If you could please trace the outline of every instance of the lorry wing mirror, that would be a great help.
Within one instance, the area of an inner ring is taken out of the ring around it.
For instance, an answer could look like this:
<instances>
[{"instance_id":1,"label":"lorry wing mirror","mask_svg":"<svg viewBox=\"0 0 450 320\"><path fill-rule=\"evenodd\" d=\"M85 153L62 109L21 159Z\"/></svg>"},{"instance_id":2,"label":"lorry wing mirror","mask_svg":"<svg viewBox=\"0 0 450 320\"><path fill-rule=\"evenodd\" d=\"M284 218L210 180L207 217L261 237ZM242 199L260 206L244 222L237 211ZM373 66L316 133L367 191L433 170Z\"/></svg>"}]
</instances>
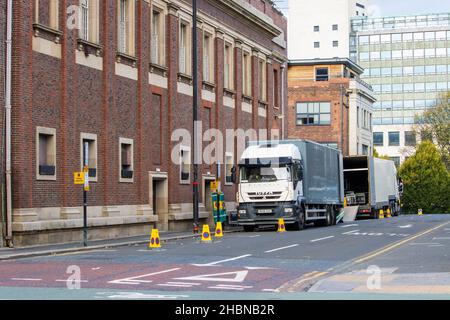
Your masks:
<instances>
[{"instance_id":1,"label":"lorry wing mirror","mask_svg":"<svg viewBox=\"0 0 450 320\"><path fill-rule=\"evenodd\" d=\"M237 180L236 173L237 169L236 171L236 166L233 166L231 170L231 175L232 183L235 184Z\"/></svg>"}]
</instances>

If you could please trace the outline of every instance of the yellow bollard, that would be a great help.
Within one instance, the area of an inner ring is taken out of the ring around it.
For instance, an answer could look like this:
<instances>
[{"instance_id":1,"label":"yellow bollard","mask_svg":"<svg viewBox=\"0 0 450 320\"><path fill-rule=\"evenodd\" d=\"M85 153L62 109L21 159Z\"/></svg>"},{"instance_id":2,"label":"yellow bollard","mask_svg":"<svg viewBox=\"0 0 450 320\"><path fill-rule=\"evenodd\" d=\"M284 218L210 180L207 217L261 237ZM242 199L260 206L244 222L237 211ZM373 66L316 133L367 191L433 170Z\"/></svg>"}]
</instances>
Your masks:
<instances>
[{"instance_id":1,"label":"yellow bollard","mask_svg":"<svg viewBox=\"0 0 450 320\"><path fill-rule=\"evenodd\" d=\"M383 209L380 209L379 214L379 219L384 219L384 213Z\"/></svg>"},{"instance_id":2,"label":"yellow bollard","mask_svg":"<svg viewBox=\"0 0 450 320\"><path fill-rule=\"evenodd\" d=\"M387 216L385 217L389 218L393 217L391 215L391 211L389 207L387 210Z\"/></svg>"},{"instance_id":3,"label":"yellow bollard","mask_svg":"<svg viewBox=\"0 0 450 320\"><path fill-rule=\"evenodd\" d=\"M280 220L279 218L278 226L278 230L277 232L281 233L286 232L285 223L283 218L281 218Z\"/></svg>"},{"instance_id":4,"label":"yellow bollard","mask_svg":"<svg viewBox=\"0 0 450 320\"><path fill-rule=\"evenodd\" d=\"M423 215L423 210L422 209L418 209L418 215Z\"/></svg>"}]
</instances>

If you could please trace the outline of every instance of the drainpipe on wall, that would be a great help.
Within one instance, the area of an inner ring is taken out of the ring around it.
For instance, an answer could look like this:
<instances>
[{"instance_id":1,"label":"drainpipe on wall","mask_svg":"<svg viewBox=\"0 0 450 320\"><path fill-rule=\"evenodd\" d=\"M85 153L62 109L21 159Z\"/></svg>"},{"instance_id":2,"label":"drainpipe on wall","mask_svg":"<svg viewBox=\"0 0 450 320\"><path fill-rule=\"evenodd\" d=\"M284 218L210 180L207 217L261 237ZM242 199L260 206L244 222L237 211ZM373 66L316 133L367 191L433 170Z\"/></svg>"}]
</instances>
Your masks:
<instances>
[{"instance_id":1,"label":"drainpipe on wall","mask_svg":"<svg viewBox=\"0 0 450 320\"><path fill-rule=\"evenodd\" d=\"M282 126L281 140L285 140L285 119L287 115L286 116L285 109L285 83L286 85L285 78L285 70L286 66L287 65L283 64L281 66L281 77L282 81L281 90L281 109L282 107L281 114L281 118L282 122L281 126Z\"/></svg>"},{"instance_id":2,"label":"drainpipe on wall","mask_svg":"<svg viewBox=\"0 0 450 320\"><path fill-rule=\"evenodd\" d=\"M11 100L12 56L12 16L13 0L7 0L7 28L6 51L6 71L5 100L5 105L6 121L5 128L6 132L5 137L5 152L6 194L6 242L8 247L13 247L12 236L12 213L11 170Z\"/></svg>"}]
</instances>

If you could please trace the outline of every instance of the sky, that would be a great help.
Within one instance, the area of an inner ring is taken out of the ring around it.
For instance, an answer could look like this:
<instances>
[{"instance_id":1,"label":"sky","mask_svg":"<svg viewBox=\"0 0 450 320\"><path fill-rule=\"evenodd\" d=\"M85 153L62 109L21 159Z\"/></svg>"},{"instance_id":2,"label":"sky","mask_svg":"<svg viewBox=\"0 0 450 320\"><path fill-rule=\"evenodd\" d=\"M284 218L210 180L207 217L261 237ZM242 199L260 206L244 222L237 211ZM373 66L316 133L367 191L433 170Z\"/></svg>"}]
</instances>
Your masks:
<instances>
[{"instance_id":1,"label":"sky","mask_svg":"<svg viewBox=\"0 0 450 320\"><path fill-rule=\"evenodd\" d=\"M408 15L432 13L450 13L450 0L371 0L371 4L378 7L377 8L375 16L395 16ZM274 0L277 4L279 8L283 9L285 12L288 8L288 0ZM319 1L321 0L314 0Z\"/></svg>"}]
</instances>

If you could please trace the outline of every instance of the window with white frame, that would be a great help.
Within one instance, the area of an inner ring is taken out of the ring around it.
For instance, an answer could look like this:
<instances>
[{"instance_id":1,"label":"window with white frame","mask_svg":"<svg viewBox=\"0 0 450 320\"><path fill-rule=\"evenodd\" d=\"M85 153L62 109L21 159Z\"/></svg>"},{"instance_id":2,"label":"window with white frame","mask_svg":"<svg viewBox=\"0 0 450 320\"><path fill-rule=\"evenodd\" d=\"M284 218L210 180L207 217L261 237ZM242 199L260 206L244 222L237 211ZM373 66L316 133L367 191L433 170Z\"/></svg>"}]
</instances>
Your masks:
<instances>
[{"instance_id":1,"label":"window with white frame","mask_svg":"<svg viewBox=\"0 0 450 320\"><path fill-rule=\"evenodd\" d=\"M243 51L243 83L243 94L247 96L251 96L252 79L251 74L252 74L251 69L252 71L251 64L251 55L248 51Z\"/></svg>"},{"instance_id":2,"label":"window with white frame","mask_svg":"<svg viewBox=\"0 0 450 320\"><path fill-rule=\"evenodd\" d=\"M53 29L59 30L59 0L35 0L35 22L41 24L48 26ZM44 5L41 4L44 3Z\"/></svg>"},{"instance_id":3,"label":"window with white frame","mask_svg":"<svg viewBox=\"0 0 450 320\"><path fill-rule=\"evenodd\" d=\"M164 37L165 31L164 33L165 28L164 26L165 22L165 18L164 11L158 7L152 6L151 25L151 63L163 66L165 65L165 41Z\"/></svg>"},{"instance_id":4,"label":"window with white frame","mask_svg":"<svg viewBox=\"0 0 450 320\"><path fill-rule=\"evenodd\" d=\"M190 148L188 147L184 147L182 146L180 150L180 182L183 183L189 183L190 181L190 167L191 161Z\"/></svg>"},{"instance_id":5,"label":"window with white frame","mask_svg":"<svg viewBox=\"0 0 450 320\"><path fill-rule=\"evenodd\" d=\"M213 38L212 34L205 31L203 35L203 80L207 82L214 83L214 49Z\"/></svg>"},{"instance_id":6,"label":"window with white frame","mask_svg":"<svg viewBox=\"0 0 450 320\"><path fill-rule=\"evenodd\" d=\"M38 180L56 180L56 130L52 128L37 127L36 132L36 175Z\"/></svg>"},{"instance_id":7,"label":"window with white frame","mask_svg":"<svg viewBox=\"0 0 450 320\"><path fill-rule=\"evenodd\" d=\"M179 73L189 75L191 74L190 61L190 30L189 23L181 19L179 30Z\"/></svg>"},{"instance_id":8,"label":"window with white frame","mask_svg":"<svg viewBox=\"0 0 450 320\"><path fill-rule=\"evenodd\" d=\"M234 89L233 82L234 84L233 77L233 67L234 63L233 54L233 47L231 43L226 42L224 48L224 87L227 89L232 90Z\"/></svg>"},{"instance_id":9,"label":"window with white frame","mask_svg":"<svg viewBox=\"0 0 450 320\"><path fill-rule=\"evenodd\" d=\"M259 96L261 101L267 101L267 74L266 65L265 61L260 59L259 62Z\"/></svg>"},{"instance_id":10,"label":"window with white frame","mask_svg":"<svg viewBox=\"0 0 450 320\"><path fill-rule=\"evenodd\" d=\"M134 155L133 146L134 144L132 139L120 138L119 141L119 154L120 160L119 158L120 168L120 182L133 182L134 170Z\"/></svg>"},{"instance_id":11,"label":"window with white frame","mask_svg":"<svg viewBox=\"0 0 450 320\"><path fill-rule=\"evenodd\" d=\"M121 53L126 54L130 56L134 56L135 52L135 1L131 0L118 0L118 51Z\"/></svg>"},{"instance_id":12,"label":"window with white frame","mask_svg":"<svg viewBox=\"0 0 450 320\"><path fill-rule=\"evenodd\" d=\"M91 181L97 181L97 135L95 134L81 133L80 139L80 143L81 169L87 164L89 172L89 177Z\"/></svg>"},{"instance_id":13,"label":"window with white frame","mask_svg":"<svg viewBox=\"0 0 450 320\"><path fill-rule=\"evenodd\" d=\"M80 38L86 41L93 43L99 43L99 1L93 0L80 0L80 10L81 15L80 20Z\"/></svg>"},{"instance_id":14,"label":"window with white frame","mask_svg":"<svg viewBox=\"0 0 450 320\"><path fill-rule=\"evenodd\" d=\"M232 178L234 162L233 154L231 153L226 153L225 158L225 184L229 185L233 183L233 179Z\"/></svg>"}]
</instances>

